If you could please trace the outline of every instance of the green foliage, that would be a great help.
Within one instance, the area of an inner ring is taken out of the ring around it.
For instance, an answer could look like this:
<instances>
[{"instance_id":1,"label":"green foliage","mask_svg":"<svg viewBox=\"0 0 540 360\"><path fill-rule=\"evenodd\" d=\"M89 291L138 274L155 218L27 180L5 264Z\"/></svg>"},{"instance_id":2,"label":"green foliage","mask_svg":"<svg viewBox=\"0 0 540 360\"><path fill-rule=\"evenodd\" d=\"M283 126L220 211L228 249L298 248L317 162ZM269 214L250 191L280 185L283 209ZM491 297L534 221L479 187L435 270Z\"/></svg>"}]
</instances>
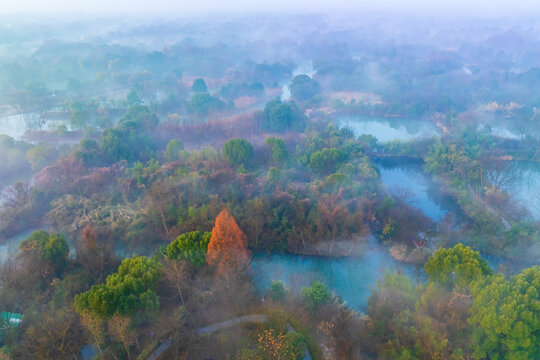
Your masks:
<instances>
[{"instance_id":1,"label":"green foliage","mask_svg":"<svg viewBox=\"0 0 540 360\"><path fill-rule=\"evenodd\" d=\"M498 274L475 282L471 285L471 291L474 300L471 309L471 315L469 322L477 327L474 333L473 344L473 359L540 359L540 266L534 266L513 277L508 282L503 275Z\"/></svg>"},{"instance_id":2,"label":"green foliage","mask_svg":"<svg viewBox=\"0 0 540 360\"><path fill-rule=\"evenodd\" d=\"M301 112L293 101L284 103L278 98L270 101L265 105L263 113L263 128L267 130L281 132L293 129L295 130L302 131L305 127L305 117Z\"/></svg>"},{"instance_id":3,"label":"green foliage","mask_svg":"<svg viewBox=\"0 0 540 360\"><path fill-rule=\"evenodd\" d=\"M117 272L108 276L105 283L93 286L90 290L76 296L74 300L76 310L80 313L87 311L95 314L101 316L109 317L115 314L126 315L130 315L138 311L152 312L159 308L159 299L154 289L161 276L161 265L157 260L146 257L135 257L123 260Z\"/></svg>"},{"instance_id":4,"label":"green foliage","mask_svg":"<svg viewBox=\"0 0 540 360\"><path fill-rule=\"evenodd\" d=\"M39 230L32 233L29 238L23 241L19 244L22 253L36 253L40 259L41 258L47 261L58 269L60 269L65 265L69 252L69 248L66 238L61 234L50 234L43 230Z\"/></svg>"},{"instance_id":5,"label":"green foliage","mask_svg":"<svg viewBox=\"0 0 540 360\"><path fill-rule=\"evenodd\" d=\"M182 151L184 150L184 146L182 142L178 140L174 139L168 142L164 155L164 157L168 160L166 161L172 162L178 160L181 152Z\"/></svg>"},{"instance_id":6,"label":"green foliage","mask_svg":"<svg viewBox=\"0 0 540 360\"><path fill-rule=\"evenodd\" d=\"M153 156L155 148L154 142L146 135L139 134L135 131L131 131L116 129L106 129L102 134L99 146L106 158L110 161L118 161L123 159L128 161L141 160L145 161Z\"/></svg>"},{"instance_id":7,"label":"green foliage","mask_svg":"<svg viewBox=\"0 0 540 360\"><path fill-rule=\"evenodd\" d=\"M202 78L198 78L193 81L192 88L191 88L194 93L206 93L207 91L207 86L205 82Z\"/></svg>"},{"instance_id":8,"label":"green foliage","mask_svg":"<svg viewBox=\"0 0 540 360\"><path fill-rule=\"evenodd\" d=\"M75 151L75 155L77 159L81 160L86 166L94 165L98 162L102 155L98 143L94 140L85 137L85 138L81 139L79 146Z\"/></svg>"},{"instance_id":9,"label":"green foliage","mask_svg":"<svg viewBox=\"0 0 540 360\"><path fill-rule=\"evenodd\" d=\"M38 170L45 166L52 164L58 156L58 152L55 145L50 143L40 142L26 153L26 157L31 166L33 170Z\"/></svg>"},{"instance_id":10,"label":"green foliage","mask_svg":"<svg viewBox=\"0 0 540 360\"><path fill-rule=\"evenodd\" d=\"M382 232L383 238L388 239L392 239L396 233L397 229L395 220L391 219L389 219L386 223L384 227Z\"/></svg>"},{"instance_id":11,"label":"green foliage","mask_svg":"<svg viewBox=\"0 0 540 360\"><path fill-rule=\"evenodd\" d=\"M259 96L263 94L264 90L264 86L261 82L256 82L249 84L244 82L240 84L238 83L229 83L221 87L219 93L221 97L228 99L236 99L243 96Z\"/></svg>"},{"instance_id":12,"label":"green foliage","mask_svg":"<svg viewBox=\"0 0 540 360\"><path fill-rule=\"evenodd\" d=\"M289 87L292 97L301 101L306 101L312 98L317 95L321 92L319 83L308 76L309 75L301 74L294 77Z\"/></svg>"},{"instance_id":13,"label":"green foliage","mask_svg":"<svg viewBox=\"0 0 540 360\"><path fill-rule=\"evenodd\" d=\"M231 139L225 143L224 147L223 152L224 157L228 160L229 164L233 166L246 165L251 158L253 154L253 148L251 144L247 140L243 139Z\"/></svg>"},{"instance_id":14,"label":"green foliage","mask_svg":"<svg viewBox=\"0 0 540 360\"><path fill-rule=\"evenodd\" d=\"M331 173L338 169L347 158L347 153L339 148L325 148L311 154L308 165L311 170L320 173Z\"/></svg>"},{"instance_id":15,"label":"green foliage","mask_svg":"<svg viewBox=\"0 0 540 360\"><path fill-rule=\"evenodd\" d=\"M449 286L468 287L471 282L492 274L492 271L486 261L482 259L479 253L472 250L469 246L464 246L460 243L449 249L439 249L427 261L424 268L430 280L435 282L444 286Z\"/></svg>"},{"instance_id":16,"label":"green foliage","mask_svg":"<svg viewBox=\"0 0 540 360\"><path fill-rule=\"evenodd\" d=\"M271 147L272 151L272 158L275 164L282 164L288 159L289 155L288 151L287 151L285 143L283 139L274 137L270 137L265 140L266 145Z\"/></svg>"},{"instance_id":17,"label":"green foliage","mask_svg":"<svg viewBox=\"0 0 540 360\"><path fill-rule=\"evenodd\" d=\"M225 103L217 97L211 95L205 92L201 93L193 93L191 100L191 107L196 114L200 115L204 115L209 113L215 111L221 110L225 108Z\"/></svg>"},{"instance_id":18,"label":"green foliage","mask_svg":"<svg viewBox=\"0 0 540 360\"><path fill-rule=\"evenodd\" d=\"M303 289L302 294L305 302L308 309L314 310L320 306L325 305L329 303L331 299L331 295L325 286L325 285L320 282L316 281L311 284L311 286Z\"/></svg>"},{"instance_id":19,"label":"green foliage","mask_svg":"<svg viewBox=\"0 0 540 360\"><path fill-rule=\"evenodd\" d=\"M286 295L286 290L282 281L277 280L273 280L271 285L270 294L270 298L276 301L282 301L285 299Z\"/></svg>"},{"instance_id":20,"label":"green foliage","mask_svg":"<svg viewBox=\"0 0 540 360\"><path fill-rule=\"evenodd\" d=\"M427 171L433 174L449 173L453 171L462 163L467 160L466 159L464 151L455 144L446 144L438 141L429 149L427 154L425 157L425 166Z\"/></svg>"},{"instance_id":21,"label":"green foliage","mask_svg":"<svg viewBox=\"0 0 540 360\"><path fill-rule=\"evenodd\" d=\"M133 105L128 108L126 113L119 122L117 126L119 129L133 131L144 131L148 132L154 129L159 123L159 119L156 114L151 111L148 107L141 105Z\"/></svg>"},{"instance_id":22,"label":"green foliage","mask_svg":"<svg viewBox=\"0 0 540 360\"><path fill-rule=\"evenodd\" d=\"M134 88L127 94L126 98L129 105L134 105L141 104L142 102Z\"/></svg>"},{"instance_id":23,"label":"green foliage","mask_svg":"<svg viewBox=\"0 0 540 360\"><path fill-rule=\"evenodd\" d=\"M198 268L204 265L209 242L211 237L211 232L202 233L199 231L194 231L192 232L186 233L179 236L167 246L165 252L168 259L175 260L186 260Z\"/></svg>"}]
</instances>

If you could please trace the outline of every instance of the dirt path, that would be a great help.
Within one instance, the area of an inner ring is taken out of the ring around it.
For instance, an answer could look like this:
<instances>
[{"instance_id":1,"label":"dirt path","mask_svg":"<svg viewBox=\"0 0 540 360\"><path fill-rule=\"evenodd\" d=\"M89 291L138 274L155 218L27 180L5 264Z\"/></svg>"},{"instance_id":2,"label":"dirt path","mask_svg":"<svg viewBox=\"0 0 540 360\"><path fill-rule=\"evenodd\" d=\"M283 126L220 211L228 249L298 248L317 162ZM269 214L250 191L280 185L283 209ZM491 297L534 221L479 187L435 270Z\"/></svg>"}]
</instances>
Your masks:
<instances>
[{"instance_id":1,"label":"dirt path","mask_svg":"<svg viewBox=\"0 0 540 360\"><path fill-rule=\"evenodd\" d=\"M197 335L209 334L213 332L239 324L249 322L264 322L268 320L268 316L263 314L254 314L250 315L242 316L222 322L213 324L201 328L196 331ZM172 345L172 339L170 338L161 343L150 355L146 360L159 360ZM307 348L304 358L304 360L312 360L311 354ZM289 324L287 324L288 332L295 332L294 328Z\"/></svg>"}]
</instances>

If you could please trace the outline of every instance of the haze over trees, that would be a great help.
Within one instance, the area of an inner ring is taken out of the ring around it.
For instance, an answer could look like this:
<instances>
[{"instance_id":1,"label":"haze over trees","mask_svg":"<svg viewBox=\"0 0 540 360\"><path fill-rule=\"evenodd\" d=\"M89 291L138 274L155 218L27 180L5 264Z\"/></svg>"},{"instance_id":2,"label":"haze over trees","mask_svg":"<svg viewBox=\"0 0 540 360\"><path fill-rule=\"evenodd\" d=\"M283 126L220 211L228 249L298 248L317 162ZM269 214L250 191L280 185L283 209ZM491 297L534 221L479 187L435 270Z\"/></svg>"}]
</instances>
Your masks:
<instances>
[{"instance_id":1,"label":"haze over trees","mask_svg":"<svg viewBox=\"0 0 540 360\"><path fill-rule=\"evenodd\" d=\"M351 359L540 359L539 319L540 160L540 27L535 13L492 18L487 8L481 16L452 16L380 12L316 14L203 14L173 19L176 9L162 18L119 16L1 16L0 32L0 359L241 359L250 360Z\"/></svg>"}]
</instances>

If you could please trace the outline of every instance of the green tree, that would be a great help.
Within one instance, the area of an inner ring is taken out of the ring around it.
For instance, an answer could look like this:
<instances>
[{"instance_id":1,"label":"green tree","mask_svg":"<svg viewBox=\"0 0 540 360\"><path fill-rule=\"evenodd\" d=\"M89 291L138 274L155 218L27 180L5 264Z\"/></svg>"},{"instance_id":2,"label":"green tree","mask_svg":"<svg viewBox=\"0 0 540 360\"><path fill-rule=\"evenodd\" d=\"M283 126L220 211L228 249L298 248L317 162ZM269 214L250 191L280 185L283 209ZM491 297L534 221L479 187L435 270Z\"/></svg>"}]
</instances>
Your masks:
<instances>
[{"instance_id":1,"label":"green tree","mask_svg":"<svg viewBox=\"0 0 540 360\"><path fill-rule=\"evenodd\" d=\"M294 101L284 103L278 98L270 101L265 105L263 113L263 128L267 130L282 132L293 129L295 130L302 131L305 127L305 117L297 106Z\"/></svg>"},{"instance_id":2,"label":"green tree","mask_svg":"<svg viewBox=\"0 0 540 360\"><path fill-rule=\"evenodd\" d=\"M337 148L325 148L321 150L313 152L310 156L308 165L310 169L316 172L323 173L330 173L335 172L347 158L347 154L341 149Z\"/></svg>"},{"instance_id":3,"label":"green tree","mask_svg":"<svg viewBox=\"0 0 540 360\"><path fill-rule=\"evenodd\" d=\"M277 280L273 280L271 285L270 294L270 298L271 298L276 301L283 301L285 298L286 294L286 290L282 281Z\"/></svg>"},{"instance_id":4,"label":"green tree","mask_svg":"<svg viewBox=\"0 0 540 360\"><path fill-rule=\"evenodd\" d=\"M164 156L167 160L167 161L171 162L175 161L179 159L180 152L184 150L184 146L182 142L178 140L173 139L168 143L165 151Z\"/></svg>"},{"instance_id":5,"label":"green tree","mask_svg":"<svg viewBox=\"0 0 540 360\"><path fill-rule=\"evenodd\" d=\"M98 162L101 157L101 151L97 142L96 141L85 137L80 141L79 146L75 151L75 156L80 160L87 166L94 165Z\"/></svg>"},{"instance_id":6,"label":"green tree","mask_svg":"<svg viewBox=\"0 0 540 360\"><path fill-rule=\"evenodd\" d=\"M200 267L205 263L206 255L208 249L208 245L211 237L211 232L202 233L199 231L193 231L181 235L168 245L165 252L167 257L172 260L187 260L195 266Z\"/></svg>"},{"instance_id":7,"label":"green tree","mask_svg":"<svg viewBox=\"0 0 540 360\"><path fill-rule=\"evenodd\" d=\"M477 326L473 334L473 359L540 359L540 266L534 266L513 277L508 282L501 273L475 282L471 285L471 292L473 296L473 303L471 310L470 323Z\"/></svg>"},{"instance_id":8,"label":"green tree","mask_svg":"<svg viewBox=\"0 0 540 360\"><path fill-rule=\"evenodd\" d=\"M282 164L288 159L289 155L288 151L287 151L285 143L283 139L274 137L270 137L265 140L266 145L271 147L272 151L272 158L275 164Z\"/></svg>"},{"instance_id":9,"label":"green tree","mask_svg":"<svg viewBox=\"0 0 540 360\"><path fill-rule=\"evenodd\" d=\"M19 245L22 253L34 253L40 258L45 260L55 267L55 269L60 270L65 266L68 254L69 254L69 247L65 237L61 234L50 234L43 230L39 230L32 233L26 240L22 241Z\"/></svg>"},{"instance_id":10,"label":"green tree","mask_svg":"<svg viewBox=\"0 0 540 360\"><path fill-rule=\"evenodd\" d=\"M123 260L116 273L109 275L106 279L105 283L93 286L90 290L76 296L74 300L76 311L82 314L86 311L101 316L109 317L115 314L124 315L129 315L139 311L156 311L159 307L159 301L155 288L161 276L161 265L157 260L143 256L139 257L134 257Z\"/></svg>"},{"instance_id":11,"label":"green tree","mask_svg":"<svg viewBox=\"0 0 540 360\"><path fill-rule=\"evenodd\" d=\"M303 297L308 308L313 310L322 305L328 304L331 299L331 295L325 286L325 285L320 282L316 281L311 284L311 286L303 289L302 292Z\"/></svg>"},{"instance_id":12,"label":"green tree","mask_svg":"<svg viewBox=\"0 0 540 360\"><path fill-rule=\"evenodd\" d=\"M52 164L58 156L58 152L55 145L49 143L41 142L31 149L26 152L26 157L31 166L33 170L38 170L45 166Z\"/></svg>"},{"instance_id":13,"label":"green tree","mask_svg":"<svg viewBox=\"0 0 540 360\"><path fill-rule=\"evenodd\" d=\"M218 111L225 108L225 104L222 100L207 93L193 93L191 100L191 106L193 110L196 114L202 115L207 114L214 111Z\"/></svg>"},{"instance_id":14,"label":"green tree","mask_svg":"<svg viewBox=\"0 0 540 360\"><path fill-rule=\"evenodd\" d=\"M195 79L192 85L192 91L195 93L206 93L207 91L207 86L204 80L200 78L196 79Z\"/></svg>"},{"instance_id":15,"label":"green tree","mask_svg":"<svg viewBox=\"0 0 540 360\"><path fill-rule=\"evenodd\" d=\"M320 94L321 91L319 83L307 75L303 74L295 76L289 86L291 93L292 97L298 100L302 101L306 101L311 99L316 95Z\"/></svg>"},{"instance_id":16,"label":"green tree","mask_svg":"<svg viewBox=\"0 0 540 360\"><path fill-rule=\"evenodd\" d=\"M488 263L482 258L478 252L474 251L469 247L465 246L460 243L449 249L439 249L428 260L424 266L424 268L430 280L435 282L444 286L449 286L468 287L471 282L492 274L492 270L489 267Z\"/></svg>"},{"instance_id":17,"label":"green tree","mask_svg":"<svg viewBox=\"0 0 540 360\"><path fill-rule=\"evenodd\" d=\"M133 88L127 95L126 98L129 105L134 105L141 104L142 102L137 93Z\"/></svg>"},{"instance_id":18,"label":"green tree","mask_svg":"<svg viewBox=\"0 0 540 360\"><path fill-rule=\"evenodd\" d=\"M253 154L253 148L251 144L247 140L243 139L231 139L225 143L224 147L223 152L224 157L228 160L229 164L233 166L246 165L251 158Z\"/></svg>"}]
</instances>

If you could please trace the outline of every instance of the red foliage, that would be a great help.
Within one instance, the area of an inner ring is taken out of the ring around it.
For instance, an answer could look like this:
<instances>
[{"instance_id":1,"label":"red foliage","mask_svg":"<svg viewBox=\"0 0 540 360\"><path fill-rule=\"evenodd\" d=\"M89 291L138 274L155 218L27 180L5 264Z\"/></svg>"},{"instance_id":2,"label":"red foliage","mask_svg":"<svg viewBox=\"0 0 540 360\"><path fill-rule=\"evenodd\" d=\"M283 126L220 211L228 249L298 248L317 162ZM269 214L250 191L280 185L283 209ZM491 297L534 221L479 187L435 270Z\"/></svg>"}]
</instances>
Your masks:
<instances>
[{"instance_id":1,"label":"red foliage","mask_svg":"<svg viewBox=\"0 0 540 360\"><path fill-rule=\"evenodd\" d=\"M216 218L206 258L208 264L212 266L217 266L219 275L226 275L233 271L243 270L247 265L249 260L249 251L247 248L247 237L239 227L234 218L224 208Z\"/></svg>"}]
</instances>

